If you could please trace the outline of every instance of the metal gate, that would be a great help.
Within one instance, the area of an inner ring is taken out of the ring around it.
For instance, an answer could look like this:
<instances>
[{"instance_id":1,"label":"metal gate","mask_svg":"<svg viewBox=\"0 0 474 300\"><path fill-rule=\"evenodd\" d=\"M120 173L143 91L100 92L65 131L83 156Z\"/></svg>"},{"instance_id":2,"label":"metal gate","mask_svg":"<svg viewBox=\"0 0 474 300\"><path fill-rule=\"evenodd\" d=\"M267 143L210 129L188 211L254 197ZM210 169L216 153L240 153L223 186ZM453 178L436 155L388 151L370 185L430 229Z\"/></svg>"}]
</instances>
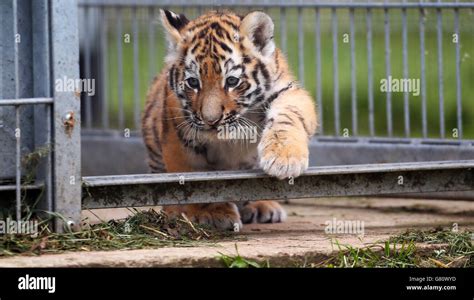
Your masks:
<instances>
[{"instance_id":1,"label":"metal gate","mask_svg":"<svg viewBox=\"0 0 474 300\"><path fill-rule=\"evenodd\" d=\"M31 198L39 197L38 207L64 215L63 221L79 222L81 208L94 208L313 197L324 196L372 195L474 190L474 108L471 91L474 53L474 2L356 2L276 1L272 0L244 1L81 0L33 1L12 0L2 2L0 113L0 205L15 203L17 218L21 217L21 206ZM171 174L146 174L145 153L139 134L140 113L149 81L159 70L165 53L164 40L157 19L158 9L163 7L194 17L208 9L230 9L242 12L259 9L271 14L276 26L276 39L302 83L316 98L322 123L320 131L311 143L310 168L304 175L291 181L278 181L258 171L232 171ZM418 96L409 92L381 91L381 80L396 77L400 79L414 78L420 81ZM80 79L92 79L96 90L85 94L69 88L68 81ZM37 163L31 176L31 160Z\"/></svg>"}]
</instances>

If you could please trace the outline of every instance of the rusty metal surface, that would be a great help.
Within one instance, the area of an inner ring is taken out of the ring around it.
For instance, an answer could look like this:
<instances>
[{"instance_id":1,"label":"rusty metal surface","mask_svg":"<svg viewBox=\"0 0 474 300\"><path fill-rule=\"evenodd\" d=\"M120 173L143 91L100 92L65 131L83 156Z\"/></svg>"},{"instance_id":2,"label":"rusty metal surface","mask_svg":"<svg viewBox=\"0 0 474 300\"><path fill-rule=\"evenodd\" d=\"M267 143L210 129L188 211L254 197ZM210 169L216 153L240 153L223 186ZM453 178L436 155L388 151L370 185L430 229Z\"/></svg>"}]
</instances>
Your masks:
<instances>
[{"instance_id":1,"label":"rusty metal surface","mask_svg":"<svg viewBox=\"0 0 474 300\"><path fill-rule=\"evenodd\" d=\"M384 194L474 190L474 161L447 161L443 162L356 165L328 167L312 167L303 175L292 182L288 180L279 181L257 170L248 172L236 171L193 173L178 173L88 177L83 177L83 208L138 206L201 203L232 201L247 201L251 200L303 198L358 195L377 195Z\"/></svg>"}]
</instances>

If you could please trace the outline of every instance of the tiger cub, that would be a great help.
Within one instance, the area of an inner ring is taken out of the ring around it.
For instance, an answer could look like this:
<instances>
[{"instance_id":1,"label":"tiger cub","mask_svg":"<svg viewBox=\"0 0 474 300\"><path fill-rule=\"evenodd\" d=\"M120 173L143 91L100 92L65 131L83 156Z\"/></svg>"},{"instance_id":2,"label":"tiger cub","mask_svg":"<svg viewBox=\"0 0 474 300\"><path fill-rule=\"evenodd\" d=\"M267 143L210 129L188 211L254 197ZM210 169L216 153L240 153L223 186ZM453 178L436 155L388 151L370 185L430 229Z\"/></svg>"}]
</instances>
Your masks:
<instances>
[{"instance_id":1,"label":"tiger cub","mask_svg":"<svg viewBox=\"0 0 474 300\"><path fill-rule=\"evenodd\" d=\"M209 12L190 22L185 16L161 9L161 17L169 46L163 71L156 77L149 90L142 120L142 131L149 158L149 165L152 172L175 172L248 169L260 167L268 174L281 179L298 176L308 168L308 145L310 138L315 132L318 124L314 102L308 92L299 87L291 73L284 55L274 44L274 24L267 14L257 11L241 16L231 12ZM286 215L284 210L276 201L257 201L243 204L238 207L233 203L197 204L165 207L165 213L174 216L184 213L192 221L213 226L220 229L234 229L242 227L242 223L271 223L285 221Z\"/></svg>"}]
</instances>

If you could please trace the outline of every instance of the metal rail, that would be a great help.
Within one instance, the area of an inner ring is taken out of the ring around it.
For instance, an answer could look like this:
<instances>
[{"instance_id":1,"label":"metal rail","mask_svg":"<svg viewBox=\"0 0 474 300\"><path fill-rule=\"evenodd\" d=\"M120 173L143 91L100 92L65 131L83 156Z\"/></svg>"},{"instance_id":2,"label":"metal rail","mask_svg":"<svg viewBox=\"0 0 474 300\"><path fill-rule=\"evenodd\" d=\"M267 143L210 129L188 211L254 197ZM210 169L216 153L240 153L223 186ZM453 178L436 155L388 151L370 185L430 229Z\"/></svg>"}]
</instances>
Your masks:
<instances>
[{"instance_id":1,"label":"metal rail","mask_svg":"<svg viewBox=\"0 0 474 300\"><path fill-rule=\"evenodd\" d=\"M293 8L377 8L381 9L390 8L474 8L474 3L464 2L423 2L407 3L371 2L367 3L345 2L320 2L316 1L300 2L290 3L292 2L271 1L261 2L263 1L217 3L214 1L169 1L137 0L133 1L125 0L79 0L79 5L92 7L97 6L125 7L148 6L155 6L159 5L167 7L175 6L184 7L253 7L272 8L276 7Z\"/></svg>"},{"instance_id":2,"label":"metal rail","mask_svg":"<svg viewBox=\"0 0 474 300\"><path fill-rule=\"evenodd\" d=\"M445 161L421 163L376 164L322 167L311 167L301 176L293 180L278 180L258 171L239 171L153 174L83 177L83 208L92 208L201 203L232 201L246 201L268 199L280 200L294 198L300 198L338 196L369 195L474 190L474 160L468 161Z\"/></svg>"}]
</instances>

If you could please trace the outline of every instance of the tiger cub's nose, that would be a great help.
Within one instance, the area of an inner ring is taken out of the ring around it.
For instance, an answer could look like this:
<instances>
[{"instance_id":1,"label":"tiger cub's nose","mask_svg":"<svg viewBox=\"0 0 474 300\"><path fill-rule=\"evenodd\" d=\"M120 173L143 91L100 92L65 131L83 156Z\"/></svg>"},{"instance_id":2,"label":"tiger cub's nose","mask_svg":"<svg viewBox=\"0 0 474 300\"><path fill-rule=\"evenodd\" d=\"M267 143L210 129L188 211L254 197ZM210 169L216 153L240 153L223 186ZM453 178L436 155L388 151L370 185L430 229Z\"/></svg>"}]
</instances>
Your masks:
<instances>
[{"instance_id":1,"label":"tiger cub's nose","mask_svg":"<svg viewBox=\"0 0 474 300\"><path fill-rule=\"evenodd\" d=\"M210 126L214 126L217 125L222 118L222 115L218 116L220 117L206 118L204 119L206 123Z\"/></svg>"}]
</instances>

